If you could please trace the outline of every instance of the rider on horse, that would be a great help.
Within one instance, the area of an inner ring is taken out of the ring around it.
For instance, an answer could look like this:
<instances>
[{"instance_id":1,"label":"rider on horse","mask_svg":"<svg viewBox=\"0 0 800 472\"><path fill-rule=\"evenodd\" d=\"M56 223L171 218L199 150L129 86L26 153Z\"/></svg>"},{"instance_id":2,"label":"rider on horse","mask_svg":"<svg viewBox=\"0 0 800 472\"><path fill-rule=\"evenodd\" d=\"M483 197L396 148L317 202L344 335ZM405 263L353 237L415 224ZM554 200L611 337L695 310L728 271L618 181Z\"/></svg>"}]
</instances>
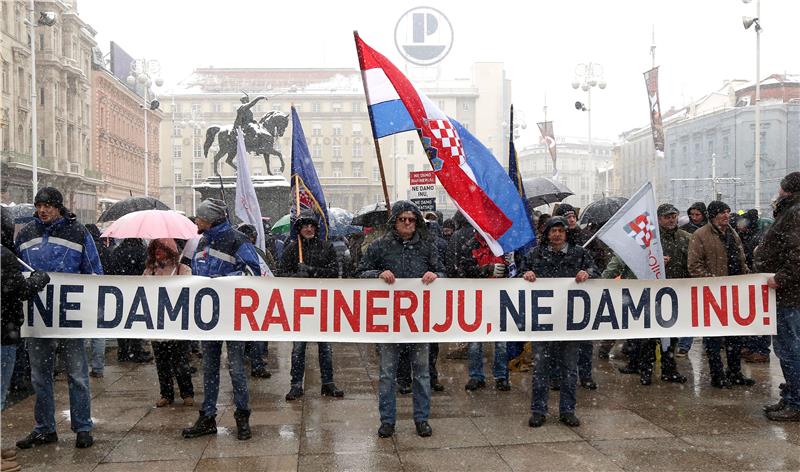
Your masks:
<instances>
[{"instance_id":1,"label":"rider on horse","mask_svg":"<svg viewBox=\"0 0 800 472\"><path fill-rule=\"evenodd\" d=\"M237 115L234 124L234 131L237 127L241 127L245 136L246 142L255 143L256 134L261 128L260 124L255 119L251 109L261 100L266 100L266 97L260 96L250 101L249 95L246 92L243 97L240 98L241 105L237 108Z\"/></svg>"}]
</instances>

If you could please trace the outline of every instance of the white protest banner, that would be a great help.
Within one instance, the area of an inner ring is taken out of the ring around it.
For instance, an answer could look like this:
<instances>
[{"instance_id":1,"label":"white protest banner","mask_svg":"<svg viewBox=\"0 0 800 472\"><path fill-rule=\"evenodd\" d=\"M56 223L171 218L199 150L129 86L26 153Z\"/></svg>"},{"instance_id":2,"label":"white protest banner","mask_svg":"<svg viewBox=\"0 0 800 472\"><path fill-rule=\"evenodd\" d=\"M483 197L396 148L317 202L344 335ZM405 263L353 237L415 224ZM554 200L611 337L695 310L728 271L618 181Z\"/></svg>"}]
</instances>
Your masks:
<instances>
[{"instance_id":1,"label":"white protest banner","mask_svg":"<svg viewBox=\"0 0 800 472\"><path fill-rule=\"evenodd\" d=\"M361 342L435 342L615 339L699 336L775 335L775 292L766 286L769 273L700 279L640 280L592 280L579 284L572 279L539 279L532 284L521 279L439 279L427 286L418 279L399 279L391 286L378 279L298 279L290 278L173 276L169 277L99 276L51 273L51 283L26 308L22 336L60 338L114 338Z\"/></svg>"}]
</instances>

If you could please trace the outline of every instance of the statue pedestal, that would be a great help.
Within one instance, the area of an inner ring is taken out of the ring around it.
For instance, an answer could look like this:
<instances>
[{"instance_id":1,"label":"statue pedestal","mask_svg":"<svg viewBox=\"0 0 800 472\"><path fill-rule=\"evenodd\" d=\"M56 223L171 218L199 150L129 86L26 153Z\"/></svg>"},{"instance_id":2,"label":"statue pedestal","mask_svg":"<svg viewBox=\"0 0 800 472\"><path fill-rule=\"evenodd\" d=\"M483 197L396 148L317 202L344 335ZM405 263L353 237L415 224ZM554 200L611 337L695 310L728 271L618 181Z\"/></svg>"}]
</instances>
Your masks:
<instances>
[{"instance_id":1,"label":"statue pedestal","mask_svg":"<svg viewBox=\"0 0 800 472\"><path fill-rule=\"evenodd\" d=\"M253 176L252 179L261 211L263 217L270 217L273 223L289 212L291 200L290 195L291 191L289 183L283 175L274 175L272 176ZM201 201L210 198L220 199L223 193L232 224L237 224L241 222L235 214L236 176L223 176L220 184L220 178L216 176L209 176L204 182L196 184L193 189L201 194Z\"/></svg>"}]
</instances>

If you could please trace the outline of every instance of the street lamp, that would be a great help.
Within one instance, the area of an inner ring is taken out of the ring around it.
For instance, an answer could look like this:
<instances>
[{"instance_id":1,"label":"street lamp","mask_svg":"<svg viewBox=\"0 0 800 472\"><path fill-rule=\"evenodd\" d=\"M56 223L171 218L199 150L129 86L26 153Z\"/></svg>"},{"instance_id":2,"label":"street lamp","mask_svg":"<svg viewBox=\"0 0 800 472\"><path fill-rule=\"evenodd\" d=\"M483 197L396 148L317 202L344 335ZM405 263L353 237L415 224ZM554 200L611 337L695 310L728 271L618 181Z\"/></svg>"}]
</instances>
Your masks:
<instances>
[{"instance_id":1,"label":"street lamp","mask_svg":"<svg viewBox=\"0 0 800 472\"><path fill-rule=\"evenodd\" d=\"M571 85L573 89L580 89L587 92L587 103L585 104L579 101L574 104L577 110L587 112L588 120L588 153L592 168L596 171L594 164L591 126L592 122L591 113L592 104L591 106L592 89L596 87L602 90L606 88L607 84L604 78L604 70L601 64L591 62L587 64L582 63L575 66L575 77ZM590 179L591 185L591 194L590 201L594 196L594 179Z\"/></svg>"},{"instance_id":2,"label":"street lamp","mask_svg":"<svg viewBox=\"0 0 800 472\"><path fill-rule=\"evenodd\" d=\"M161 67L159 62L156 60L139 59L131 62L131 69L130 74L127 78L127 84L134 88L137 84L141 86L143 90L142 94L143 102L142 106L144 114L144 195L149 196L148 145L148 111L158 109L161 103L156 99L149 100L148 96L153 95L151 91L152 84L160 88L163 84L163 80L160 76Z\"/></svg>"},{"instance_id":3,"label":"street lamp","mask_svg":"<svg viewBox=\"0 0 800 472\"><path fill-rule=\"evenodd\" d=\"M50 27L55 25L57 18L55 12L41 12L38 19L34 22L35 12L35 7L34 0L29 0L28 6L30 18L25 20L30 30L30 42L31 46L30 50L31 70L30 100L31 114L31 156L32 178L32 200L38 191L38 129L37 116L36 71L36 39L35 28L37 25Z\"/></svg>"},{"instance_id":4,"label":"street lamp","mask_svg":"<svg viewBox=\"0 0 800 472\"><path fill-rule=\"evenodd\" d=\"M196 215L196 192L194 188L196 184L195 163L196 158L195 155L196 138L197 130L201 129L206 124L200 119L198 111L192 108L191 117L190 121L183 121L178 125L182 128L189 128L192 130L191 145L191 164L192 186L192 215Z\"/></svg>"},{"instance_id":5,"label":"street lamp","mask_svg":"<svg viewBox=\"0 0 800 472\"><path fill-rule=\"evenodd\" d=\"M761 134L760 130L761 126L760 107L760 37L762 29L760 22L760 0L756 0L756 17L748 17L744 16L742 19L744 29L746 30L753 26L756 33L756 74L755 97L755 150L754 154L755 186L755 195L754 206L759 212L761 209L760 204L761 200L760 163L761 151L760 153L761 141ZM752 0L742 0L746 4Z\"/></svg>"}]
</instances>

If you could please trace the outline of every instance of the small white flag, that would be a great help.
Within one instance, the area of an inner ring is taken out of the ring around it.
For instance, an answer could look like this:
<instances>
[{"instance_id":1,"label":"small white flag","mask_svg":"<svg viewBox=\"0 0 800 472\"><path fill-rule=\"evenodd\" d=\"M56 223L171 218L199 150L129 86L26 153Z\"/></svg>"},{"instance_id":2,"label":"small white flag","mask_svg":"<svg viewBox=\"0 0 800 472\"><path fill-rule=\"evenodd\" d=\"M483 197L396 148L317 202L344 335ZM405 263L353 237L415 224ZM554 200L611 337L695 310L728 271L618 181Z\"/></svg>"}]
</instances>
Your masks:
<instances>
[{"instance_id":1,"label":"small white flag","mask_svg":"<svg viewBox=\"0 0 800 472\"><path fill-rule=\"evenodd\" d=\"M261 212L254 186L250 176L247 160L247 154L244 142L244 137L241 128L237 128L237 153L236 157L237 173L235 207L235 215L244 222L254 226L257 232L256 246L262 251L266 251L264 229L261 217ZM272 272L261 257L259 257L261 272L263 276L273 276Z\"/></svg>"}]
</instances>

